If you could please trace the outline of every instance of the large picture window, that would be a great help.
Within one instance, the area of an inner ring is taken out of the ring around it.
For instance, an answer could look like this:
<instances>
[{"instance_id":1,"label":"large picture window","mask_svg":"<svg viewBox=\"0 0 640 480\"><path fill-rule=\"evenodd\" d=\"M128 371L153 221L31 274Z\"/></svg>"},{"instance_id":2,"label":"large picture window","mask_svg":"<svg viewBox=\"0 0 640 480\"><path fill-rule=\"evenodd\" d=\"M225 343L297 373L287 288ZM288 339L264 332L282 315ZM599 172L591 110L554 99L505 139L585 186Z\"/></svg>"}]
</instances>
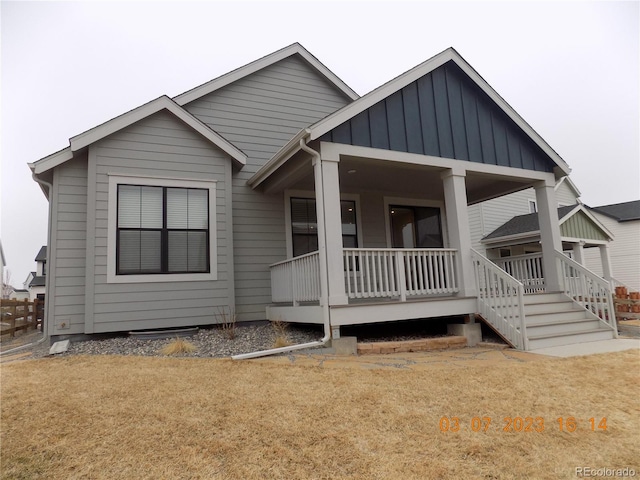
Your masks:
<instances>
[{"instance_id":1,"label":"large picture window","mask_svg":"<svg viewBox=\"0 0 640 480\"><path fill-rule=\"evenodd\" d=\"M118 184L117 189L116 264L116 275L123 275L193 273L210 273L209 189Z\"/></svg>"},{"instance_id":2,"label":"large picture window","mask_svg":"<svg viewBox=\"0 0 640 480\"><path fill-rule=\"evenodd\" d=\"M291 217L293 257L316 251L318 250L317 216L315 199L303 198L291 198ZM357 233L356 210L355 201L343 200L341 204L342 231L343 247L348 248L357 248Z\"/></svg>"}]
</instances>

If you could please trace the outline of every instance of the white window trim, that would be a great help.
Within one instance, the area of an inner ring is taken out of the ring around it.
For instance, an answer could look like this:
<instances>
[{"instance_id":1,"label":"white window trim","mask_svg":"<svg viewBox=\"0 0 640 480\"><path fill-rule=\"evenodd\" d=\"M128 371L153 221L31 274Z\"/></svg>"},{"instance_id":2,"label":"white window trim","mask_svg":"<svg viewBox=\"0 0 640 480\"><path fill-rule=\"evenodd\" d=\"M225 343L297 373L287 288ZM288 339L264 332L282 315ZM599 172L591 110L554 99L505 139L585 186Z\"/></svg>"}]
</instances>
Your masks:
<instances>
[{"instance_id":1,"label":"white window trim","mask_svg":"<svg viewBox=\"0 0 640 480\"><path fill-rule=\"evenodd\" d=\"M441 224L444 248L449 248L449 244L447 223L444 205L445 202L403 197L390 197L384 196L384 213L387 248L392 248L391 227L389 212L390 205L394 205L412 207L426 207L437 208L440 210Z\"/></svg>"},{"instance_id":2,"label":"white window trim","mask_svg":"<svg viewBox=\"0 0 640 480\"><path fill-rule=\"evenodd\" d=\"M148 283L171 282L200 281L208 281L217 280L217 232L216 209L216 182L212 180L182 179L155 177L146 177L108 174L109 181L108 202L107 257L107 283ZM123 275L116 275L116 241L117 219L117 188L118 184L128 184L152 186L209 189L209 245L210 273L163 274Z\"/></svg>"},{"instance_id":3,"label":"white window trim","mask_svg":"<svg viewBox=\"0 0 640 480\"><path fill-rule=\"evenodd\" d=\"M537 202L538 201L529 199L528 202L529 213L537 213L538 211ZM532 206L534 207L534 211L532 211Z\"/></svg>"},{"instance_id":4,"label":"white window trim","mask_svg":"<svg viewBox=\"0 0 640 480\"><path fill-rule=\"evenodd\" d=\"M287 258L293 258L293 252L292 227L291 222L291 198L295 198L316 199L315 192L306 190L286 190L284 195L285 211L286 249ZM340 193L340 200L355 201L356 215L357 238L358 244L361 249L363 244L362 229L362 223L360 205L360 194L352 194Z\"/></svg>"}]
</instances>

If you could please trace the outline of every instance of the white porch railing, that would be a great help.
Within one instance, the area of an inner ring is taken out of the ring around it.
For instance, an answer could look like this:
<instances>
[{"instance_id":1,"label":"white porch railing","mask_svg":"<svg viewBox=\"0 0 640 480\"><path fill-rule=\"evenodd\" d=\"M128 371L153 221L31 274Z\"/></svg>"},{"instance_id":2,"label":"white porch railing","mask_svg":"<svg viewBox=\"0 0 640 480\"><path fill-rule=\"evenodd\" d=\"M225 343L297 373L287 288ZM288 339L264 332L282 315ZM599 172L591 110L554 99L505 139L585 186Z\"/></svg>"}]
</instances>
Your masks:
<instances>
[{"instance_id":1,"label":"white porch railing","mask_svg":"<svg viewBox=\"0 0 640 480\"><path fill-rule=\"evenodd\" d=\"M545 283L542 260L542 253L529 254L502 258L493 261L500 268L523 284L525 293L533 293L545 291Z\"/></svg>"},{"instance_id":2,"label":"white porch railing","mask_svg":"<svg viewBox=\"0 0 640 480\"><path fill-rule=\"evenodd\" d=\"M320 297L320 278L319 253L318 251L310 253L270 265L271 278L272 301L275 303L292 303L296 305L300 302L310 302L319 301Z\"/></svg>"},{"instance_id":3,"label":"white porch railing","mask_svg":"<svg viewBox=\"0 0 640 480\"><path fill-rule=\"evenodd\" d=\"M527 342L524 311L524 287L522 283L476 251L472 249L472 256L477 288L478 309L483 318L488 322L507 340L515 347L522 350L527 350Z\"/></svg>"},{"instance_id":4,"label":"white porch railing","mask_svg":"<svg viewBox=\"0 0 640 480\"><path fill-rule=\"evenodd\" d=\"M617 333L617 329L615 315L615 309L612 296L612 287L608 281L600 277L583 266L565 255L561 252L556 251L555 254L560 263L564 288L565 293L584 308L599 317L601 321L611 328Z\"/></svg>"},{"instance_id":5,"label":"white porch railing","mask_svg":"<svg viewBox=\"0 0 640 480\"><path fill-rule=\"evenodd\" d=\"M343 248L346 295L353 299L388 297L399 297L401 301L406 301L407 296L439 294L450 294L458 291L456 275L456 249L391 249Z\"/></svg>"}]
</instances>

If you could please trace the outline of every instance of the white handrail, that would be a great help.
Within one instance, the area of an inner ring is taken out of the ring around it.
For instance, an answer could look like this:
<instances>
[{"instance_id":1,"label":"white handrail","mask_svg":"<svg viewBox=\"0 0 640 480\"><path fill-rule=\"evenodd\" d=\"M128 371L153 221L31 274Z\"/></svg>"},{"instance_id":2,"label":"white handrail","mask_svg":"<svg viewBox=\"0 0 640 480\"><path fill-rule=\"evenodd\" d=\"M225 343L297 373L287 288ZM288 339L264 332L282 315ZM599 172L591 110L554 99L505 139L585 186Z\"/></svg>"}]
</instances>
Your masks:
<instances>
[{"instance_id":1,"label":"white handrail","mask_svg":"<svg viewBox=\"0 0 640 480\"><path fill-rule=\"evenodd\" d=\"M307 254L283 261L275 263L270 266L271 278L272 301L275 303L292 303L297 306L301 302L312 302L319 301L320 295L320 276L319 253L318 251Z\"/></svg>"},{"instance_id":2,"label":"white handrail","mask_svg":"<svg viewBox=\"0 0 640 480\"><path fill-rule=\"evenodd\" d=\"M472 257L476 279L478 306L479 313L507 340L515 347L522 350L528 350L528 342L526 331L524 309L524 285L478 252L472 248Z\"/></svg>"},{"instance_id":3,"label":"white handrail","mask_svg":"<svg viewBox=\"0 0 640 480\"><path fill-rule=\"evenodd\" d=\"M451 294L458 291L456 272L456 249L409 249L343 248L345 278L345 288L347 296L354 299L389 297L398 297L405 302L408 296L443 294Z\"/></svg>"},{"instance_id":4,"label":"white handrail","mask_svg":"<svg viewBox=\"0 0 640 480\"><path fill-rule=\"evenodd\" d=\"M505 257L495 260L493 262L524 285L525 293L533 293L540 292L545 290L545 279L543 269L542 253L527 254L515 256Z\"/></svg>"},{"instance_id":5,"label":"white handrail","mask_svg":"<svg viewBox=\"0 0 640 480\"><path fill-rule=\"evenodd\" d=\"M556 251L555 256L560 262L565 293L585 309L591 312L595 315L605 324L614 330L617 338L617 330L614 305L610 282L597 275L561 252Z\"/></svg>"}]
</instances>

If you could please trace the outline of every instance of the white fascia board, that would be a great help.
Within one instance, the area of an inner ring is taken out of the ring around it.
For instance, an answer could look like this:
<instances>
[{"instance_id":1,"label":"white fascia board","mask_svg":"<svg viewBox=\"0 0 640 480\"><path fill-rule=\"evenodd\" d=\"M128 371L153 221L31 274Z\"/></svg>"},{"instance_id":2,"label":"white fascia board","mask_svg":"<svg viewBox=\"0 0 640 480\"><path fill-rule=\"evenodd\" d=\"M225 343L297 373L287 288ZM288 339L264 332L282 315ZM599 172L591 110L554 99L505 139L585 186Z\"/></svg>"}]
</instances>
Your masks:
<instances>
[{"instance_id":1,"label":"white fascia board","mask_svg":"<svg viewBox=\"0 0 640 480\"><path fill-rule=\"evenodd\" d=\"M377 88L354 102L348 105L319 121L310 127L311 132L310 136L310 140L315 140L339 125L350 119L414 81L434 70L453 58L452 54L453 49L449 48L419 65L401 75Z\"/></svg>"},{"instance_id":2,"label":"white fascia board","mask_svg":"<svg viewBox=\"0 0 640 480\"><path fill-rule=\"evenodd\" d=\"M575 204L577 205L569 212L566 215L559 219L559 225L561 225L567 221L570 218L578 211L579 211L581 206L579 204Z\"/></svg>"},{"instance_id":3,"label":"white fascia board","mask_svg":"<svg viewBox=\"0 0 640 480\"><path fill-rule=\"evenodd\" d=\"M583 204L578 204L575 208L564 217L560 220L559 225L562 225L567 220L574 215L579 211L583 212L602 232L611 240L615 239L613 233L592 214L585 208Z\"/></svg>"},{"instance_id":4,"label":"white fascia board","mask_svg":"<svg viewBox=\"0 0 640 480\"><path fill-rule=\"evenodd\" d=\"M489 239L481 239L481 243L486 245L499 244L503 244L506 242L513 242L519 240L535 241L535 240L540 238L540 233L539 229L534 231L526 232L506 236L496 237ZM520 243L525 243L521 241Z\"/></svg>"},{"instance_id":5,"label":"white fascia board","mask_svg":"<svg viewBox=\"0 0 640 480\"><path fill-rule=\"evenodd\" d=\"M295 54L299 54L303 58L332 84L352 100L358 99L359 95L297 42L291 45L234 70L206 83L174 97L174 101L181 106L191 102L199 98L269 66Z\"/></svg>"},{"instance_id":6,"label":"white fascia board","mask_svg":"<svg viewBox=\"0 0 640 480\"><path fill-rule=\"evenodd\" d=\"M447 169L501 176L526 181L551 181L553 174L548 172L528 170L519 168L473 162L448 158L382 149L326 142L320 142L320 148L323 158L337 158L344 156L365 158L375 160L381 160Z\"/></svg>"},{"instance_id":7,"label":"white fascia board","mask_svg":"<svg viewBox=\"0 0 640 480\"><path fill-rule=\"evenodd\" d=\"M70 146L66 148L32 163L28 164L32 171L37 175L45 172L73 158L73 153Z\"/></svg>"},{"instance_id":8,"label":"white fascia board","mask_svg":"<svg viewBox=\"0 0 640 480\"><path fill-rule=\"evenodd\" d=\"M450 47L437 55L399 76L352 103L316 123L310 127L311 132L310 140L316 139L380 101L441 66L449 61L455 62L495 103L551 158L565 175L570 174L570 168L564 161L541 137L454 49Z\"/></svg>"},{"instance_id":9,"label":"white fascia board","mask_svg":"<svg viewBox=\"0 0 640 480\"><path fill-rule=\"evenodd\" d=\"M558 181L555 187L556 192L558 190L562 183L566 182L576 195L578 201L579 201L578 197L580 197L581 193L575 184L568 175L565 175Z\"/></svg>"},{"instance_id":10,"label":"white fascia board","mask_svg":"<svg viewBox=\"0 0 640 480\"><path fill-rule=\"evenodd\" d=\"M70 147L72 152L77 151L133 124L165 109L230 156L241 165L245 165L247 158L245 154L166 96L162 96L154 100L117 117L70 139Z\"/></svg>"},{"instance_id":11,"label":"white fascia board","mask_svg":"<svg viewBox=\"0 0 640 480\"><path fill-rule=\"evenodd\" d=\"M304 139L309 133L307 129L302 129L290 140L264 165L247 181L247 185L255 189L259 185L268 178L284 164L290 158L297 153L300 149L299 145L300 139Z\"/></svg>"}]
</instances>

